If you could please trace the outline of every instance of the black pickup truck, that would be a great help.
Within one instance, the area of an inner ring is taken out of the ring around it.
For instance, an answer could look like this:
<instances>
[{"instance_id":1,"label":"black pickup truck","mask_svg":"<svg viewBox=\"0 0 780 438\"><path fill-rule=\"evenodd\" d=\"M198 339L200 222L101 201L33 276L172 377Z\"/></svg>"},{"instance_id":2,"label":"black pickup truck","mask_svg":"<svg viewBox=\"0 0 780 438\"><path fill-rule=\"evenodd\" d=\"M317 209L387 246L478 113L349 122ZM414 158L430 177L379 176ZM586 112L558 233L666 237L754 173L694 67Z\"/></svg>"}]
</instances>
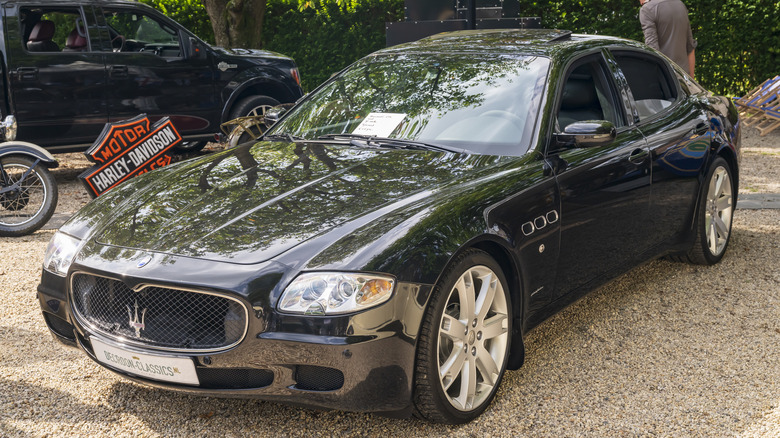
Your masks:
<instances>
[{"instance_id":1,"label":"black pickup truck","mask_svg":"<svg viewBox=\"0 0 780 438\"><path fill-rule=\"evenodd\" d=\"M2 11L0 48L2 63L3 86L0 90L0 117L6 125L16 122L18 126L18 139L38 144L54 153L84 150L94 142L107 122L127 119L144 112L154 121L168 115L185 140L180 150L197 150L217 133L222 122L241 116L262 114L268 107L297 100L302 94L297 66L291 58L268 51L212 47L174 21L144 4L128 1L60 0L0 1Z\"/></svg>"}]
</instances>

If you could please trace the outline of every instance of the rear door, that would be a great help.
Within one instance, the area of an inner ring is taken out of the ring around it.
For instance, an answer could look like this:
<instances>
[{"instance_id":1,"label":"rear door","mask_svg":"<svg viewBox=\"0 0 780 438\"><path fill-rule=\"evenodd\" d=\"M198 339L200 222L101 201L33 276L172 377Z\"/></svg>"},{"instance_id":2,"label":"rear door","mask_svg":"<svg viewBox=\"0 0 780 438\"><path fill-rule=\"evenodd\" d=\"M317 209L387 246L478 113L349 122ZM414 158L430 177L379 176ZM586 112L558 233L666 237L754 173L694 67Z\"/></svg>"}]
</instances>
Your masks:
<instances>
[{"instance_id":1,"label":"rear door","mask_svg":"<svg viewBox=\"0 0 780 438\"><path fill-rule=\"evenodd\" d=\"M186 58L184 43L187 35L174 23L141 8L104 6L98 18L103 26L102 39L108 74L108 110L111 121L127 119L145 113L153 120L169 115L180 134L191 134L217 132L221 114L222 106L214 87L214 73L209 57Z\"/></svg>"},{"instance_id":2,"label":"rear door","mask_svg":"<svg viewBox=\"0 0 780 438\"><path fill-rule=\"evenodd\" d=\"M8 74L13 102L12 108L19 127L17 138L52 149L58 146L77 144L91 144L101 131L108 118L105 97L106 76L102 53L92 51L92 42L87 28L83 10L79 6L42 4L34 6L21 6L7 5L5 10L8 40L7 48Z\"/></svg>"},{"instance_id":3,"label":"rear door","mask_svg":"<svg viewBox=\"0 0 780 438\"><path fill-rule=\"evenodd\" d=\"M616 49L611 52L626 82L635 112L635 125L647 139L652 159L652 199L650 213L645 221L654 245L682 239L692 221L699 191L699 176L706 161L711 139L708 132L710 125L707 114L698 100L705 96L702 89L699 95L683 90L671 66L664 60L652 54L628 49Z\"/></svg>"}]
</instances>

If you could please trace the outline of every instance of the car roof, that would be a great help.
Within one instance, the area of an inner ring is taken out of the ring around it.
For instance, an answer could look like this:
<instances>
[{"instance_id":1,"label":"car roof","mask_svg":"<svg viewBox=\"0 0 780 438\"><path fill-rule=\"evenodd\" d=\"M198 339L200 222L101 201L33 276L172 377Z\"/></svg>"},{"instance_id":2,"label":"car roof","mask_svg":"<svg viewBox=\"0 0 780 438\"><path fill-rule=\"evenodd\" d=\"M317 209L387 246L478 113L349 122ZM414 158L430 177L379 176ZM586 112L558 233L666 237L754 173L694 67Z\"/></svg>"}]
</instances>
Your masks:
<instances>
[{"instance_id":1,"label":"car roof","mask_svg":"<svg viewBox=\"0 0 780 438\"><path fill-rule=\"evenodd\" d=\"M635 41L621 38L597 35L575 34L568 30L546 29L496 29L492 30L469 30L441 33L413 42L390 47L376 52L378 54L411 53L456 53L507 55L530 55L554 57L570 51L580 51L607 46L621 46L647 49L642 44Z\"/></svg>"}]
</instances>

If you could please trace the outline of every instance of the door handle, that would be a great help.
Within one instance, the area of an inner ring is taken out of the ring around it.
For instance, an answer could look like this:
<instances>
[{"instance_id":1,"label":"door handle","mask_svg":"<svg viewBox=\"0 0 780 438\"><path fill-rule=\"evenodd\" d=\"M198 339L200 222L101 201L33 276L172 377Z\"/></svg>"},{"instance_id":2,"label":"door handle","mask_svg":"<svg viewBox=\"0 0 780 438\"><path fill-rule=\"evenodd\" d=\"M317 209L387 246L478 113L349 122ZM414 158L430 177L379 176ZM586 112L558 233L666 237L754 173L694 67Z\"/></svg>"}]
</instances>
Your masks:
<instances>
[{"instance_id":1,"label":"door handle","mask_svg":"<svg viewBox=\"0 0 780 438\"><path fill-rule=\"evenodd\" d=\"M124 78L128 77L128 67L125 65L112 65L109 69L109 76L113 78Z\"/></svg>"},{"instance_id":2,"label":"door handle","mask_svg":"<svg viewBox=\"0 0 780 438\"><path fill-rule=\"evenodd\" d=\"M20 67L16 69L16 73L20 81L29 80L36 80L38 72L38 67Z\"/></svg>"},{"instance_id":3,"label":"door handle","mask_svg":"<svg viewBox=\"0 0 780 438\"><path fill-rule=\"evenodd\" d=\"M641 148L639 148L632 151L628 159L631 162L635 164L640 164L645 161L649 154L648 150Z\"/></svg>"}]
</instances>

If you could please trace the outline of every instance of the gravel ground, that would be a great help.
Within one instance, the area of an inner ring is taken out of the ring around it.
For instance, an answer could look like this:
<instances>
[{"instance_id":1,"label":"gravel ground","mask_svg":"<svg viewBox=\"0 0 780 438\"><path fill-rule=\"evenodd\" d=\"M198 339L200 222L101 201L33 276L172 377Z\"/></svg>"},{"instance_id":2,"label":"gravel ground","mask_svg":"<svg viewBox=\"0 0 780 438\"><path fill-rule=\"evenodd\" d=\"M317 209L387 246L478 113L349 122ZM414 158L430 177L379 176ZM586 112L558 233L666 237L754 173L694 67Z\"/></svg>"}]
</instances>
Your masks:
<instances>
[{"instance_id":1,"label":"gravel ground","mask_svg":"<svg viewBox=\"0 0 780 438\"><path fill-rule=\"evenodd\" d=\"M42 319L35 293L44 249L53 232L44 230L24 238L0 238L0 288L6 297L0 305L0 436L242 436L255 435L312 436L334 435L411 436L447 435L470 436L701 436L780 437L780 243L780 210L737 210L730 248L722 263L711 268L660 261L652 262L606 285L542 324L527 337L527 361L520 370L508 372L494 403L483 416L470 424L452 428L413 420L391 420L374 415L307 410L252 400L232 400L192 397L141 386L124 380L95 364L79 352L65 348L53 341ZM761 138L750 129L743 136L742 193L780 193L780 132ZM60 185L59 215L67 217L90 199L76 178L89 164L79 153L60 156L62 165L55 173Z\"/></svg>"}]
</instances>

